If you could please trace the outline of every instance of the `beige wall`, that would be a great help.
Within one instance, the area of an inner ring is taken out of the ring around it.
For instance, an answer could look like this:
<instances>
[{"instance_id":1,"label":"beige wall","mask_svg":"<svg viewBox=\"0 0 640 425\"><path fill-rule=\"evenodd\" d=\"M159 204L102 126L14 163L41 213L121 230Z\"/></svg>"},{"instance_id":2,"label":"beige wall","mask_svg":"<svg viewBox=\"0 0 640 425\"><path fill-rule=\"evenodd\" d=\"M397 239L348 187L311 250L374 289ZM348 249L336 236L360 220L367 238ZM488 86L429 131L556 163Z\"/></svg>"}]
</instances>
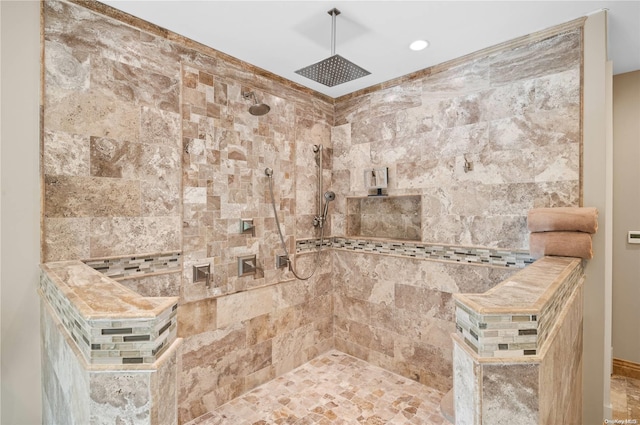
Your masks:
<instances>
[{"instance_id":1,"label":"beige wall","mask_svg":"<svg viewBox=\"0 0 640 425\"><path fill-rule=\"evenodd\" d=\"M593 239L594 258L587 263L584 298L583 385L583 416L585 425L601 424L607 414L605 407L608 402L609 378L605 370L607 359L610 355L610 304L607 308L607 286L609 282L606 244L611 231L607 225L607 124L607 62L606 39L606 12L599 12L589 17L585 24L584 41L583 136L583 198L584 206L595 207L599 210L599 228Z\"/></svg>"},{"instance_id":2,"label":"beige wall","mask_svg":"<svg viewBox=\"0 0 640 425\"><path fill-rule=\"evenodd\" d=\"M1 1L0 5L1 15L1 147L2 151L1 176L2 185L1 236L1 285L2 301L1 310L2 324L1 335L2 347L1 360L2 414L0 422L4 424L37 424L41 422L39 323L39 307L36 289L38 280L40 200L39 167L39 53L39 2Z\"/></svg>"},{"instance_id":3,"label":"beige wall","mask_svg":"<svg viewBox=\"0 0 640 425\"><path fill-rule=\"evenodd\" d=\"M613 251L613 337L613 357L640 363L640 334L637 327L640 322L640 311L637 306L640 295L640 245L627 244L627 231L632 230L640 230L640 217L638 213L640 209L640 170L637 165L640 160L640 71L616 75L613 79L613 101L614 119L613 123L614 151Z\"/></svg>"}]
</instances>

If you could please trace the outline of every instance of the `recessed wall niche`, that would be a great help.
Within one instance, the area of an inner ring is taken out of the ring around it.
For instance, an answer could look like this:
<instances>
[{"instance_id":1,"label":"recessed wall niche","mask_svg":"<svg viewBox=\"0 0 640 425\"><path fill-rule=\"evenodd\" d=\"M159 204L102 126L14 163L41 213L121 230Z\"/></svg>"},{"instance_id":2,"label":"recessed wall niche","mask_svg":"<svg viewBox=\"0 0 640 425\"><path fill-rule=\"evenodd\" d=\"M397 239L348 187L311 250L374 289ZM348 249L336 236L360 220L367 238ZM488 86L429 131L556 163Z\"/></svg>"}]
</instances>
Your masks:
<instances>
[{"instance_id":1,"label":"recessed wall niche","mask_svg":"<svg viewBox=\"0 0 640 425\"><path fill-rule=\"evenodd\" d=\"M421 195L409 195L407 196L389 196L353 197L347 198L347 235L355 237L370 237L421 241Z\"/></svg>"}]
</instances>

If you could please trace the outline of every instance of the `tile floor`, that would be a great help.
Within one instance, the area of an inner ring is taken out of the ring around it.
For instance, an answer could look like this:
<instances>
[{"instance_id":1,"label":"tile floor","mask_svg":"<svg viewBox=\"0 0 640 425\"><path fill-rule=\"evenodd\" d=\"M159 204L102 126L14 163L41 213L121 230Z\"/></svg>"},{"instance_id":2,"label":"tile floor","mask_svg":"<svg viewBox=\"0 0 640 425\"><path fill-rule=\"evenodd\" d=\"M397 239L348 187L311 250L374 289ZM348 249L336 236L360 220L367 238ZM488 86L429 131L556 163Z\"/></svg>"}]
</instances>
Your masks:
<instances>
[{"instance_id":1,"label":"tile floor","mask_svg":"<svg viewBox=\"0 0 640 425\"><path fill-rule=\"evenodd\" d=\"M333 349L294 370L259 387L221 406L217 409L189 423L189 425L261 425L284 424L302 425L311 424L333 425L340 424L363 424L368 425L399 424L441 425L449 424L440 413L439 405L443 393Z\"/></svg>"},{"instance_id":2,"label":"tile floor","mask_svg":"<svg viewBox=\"0 0 640 425\"><path fill-rule=\"evenodd\" d=\"M623 376L613 375L611 378L611 400L614 420L627 420L627 423L631 423L640 424L640 380L629 378Z\"/></svg>"}]
</instances>

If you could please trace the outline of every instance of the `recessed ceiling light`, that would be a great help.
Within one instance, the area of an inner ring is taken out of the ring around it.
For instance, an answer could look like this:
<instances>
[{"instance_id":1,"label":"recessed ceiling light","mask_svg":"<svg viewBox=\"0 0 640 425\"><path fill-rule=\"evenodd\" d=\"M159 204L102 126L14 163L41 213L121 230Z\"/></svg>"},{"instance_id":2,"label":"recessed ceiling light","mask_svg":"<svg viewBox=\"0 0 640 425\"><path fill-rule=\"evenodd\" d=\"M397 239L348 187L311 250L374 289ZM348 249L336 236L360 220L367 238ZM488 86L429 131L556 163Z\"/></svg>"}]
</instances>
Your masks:
<instances>
[{"instance_id":1,"label":"recessed ceiling light","mask_svg":"<svg viewBox=\"0 0 640 425\"><path fill-rule=\"evenodd\" d=\"M411 50L415 51L419 51L425 49L429 45L428 41L424 40L417 40L412 42L409 46Z\"/></svg>"}]
</instances>

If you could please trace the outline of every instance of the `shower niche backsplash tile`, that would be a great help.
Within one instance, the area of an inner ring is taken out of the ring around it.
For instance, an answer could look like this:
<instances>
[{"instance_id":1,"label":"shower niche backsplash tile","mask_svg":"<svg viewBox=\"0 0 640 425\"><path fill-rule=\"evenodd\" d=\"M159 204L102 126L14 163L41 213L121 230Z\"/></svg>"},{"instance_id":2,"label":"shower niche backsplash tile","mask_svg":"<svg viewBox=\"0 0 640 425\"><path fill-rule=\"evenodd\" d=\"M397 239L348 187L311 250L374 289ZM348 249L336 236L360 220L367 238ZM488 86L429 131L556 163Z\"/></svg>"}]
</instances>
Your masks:
<instances>
[{"instance_id":1,"label":"shower niche backsplash tile","mask_svg":"<svg viewBox=\"0 0 640 425\"><path fill-rule=\"evenodd\" d=\"M421 241L421 195L409 195L407 196L376 196L347 198L347 236L354 237L360 237L387 238L397 240L406 240Z\"/></svg>"}]
</instances>

